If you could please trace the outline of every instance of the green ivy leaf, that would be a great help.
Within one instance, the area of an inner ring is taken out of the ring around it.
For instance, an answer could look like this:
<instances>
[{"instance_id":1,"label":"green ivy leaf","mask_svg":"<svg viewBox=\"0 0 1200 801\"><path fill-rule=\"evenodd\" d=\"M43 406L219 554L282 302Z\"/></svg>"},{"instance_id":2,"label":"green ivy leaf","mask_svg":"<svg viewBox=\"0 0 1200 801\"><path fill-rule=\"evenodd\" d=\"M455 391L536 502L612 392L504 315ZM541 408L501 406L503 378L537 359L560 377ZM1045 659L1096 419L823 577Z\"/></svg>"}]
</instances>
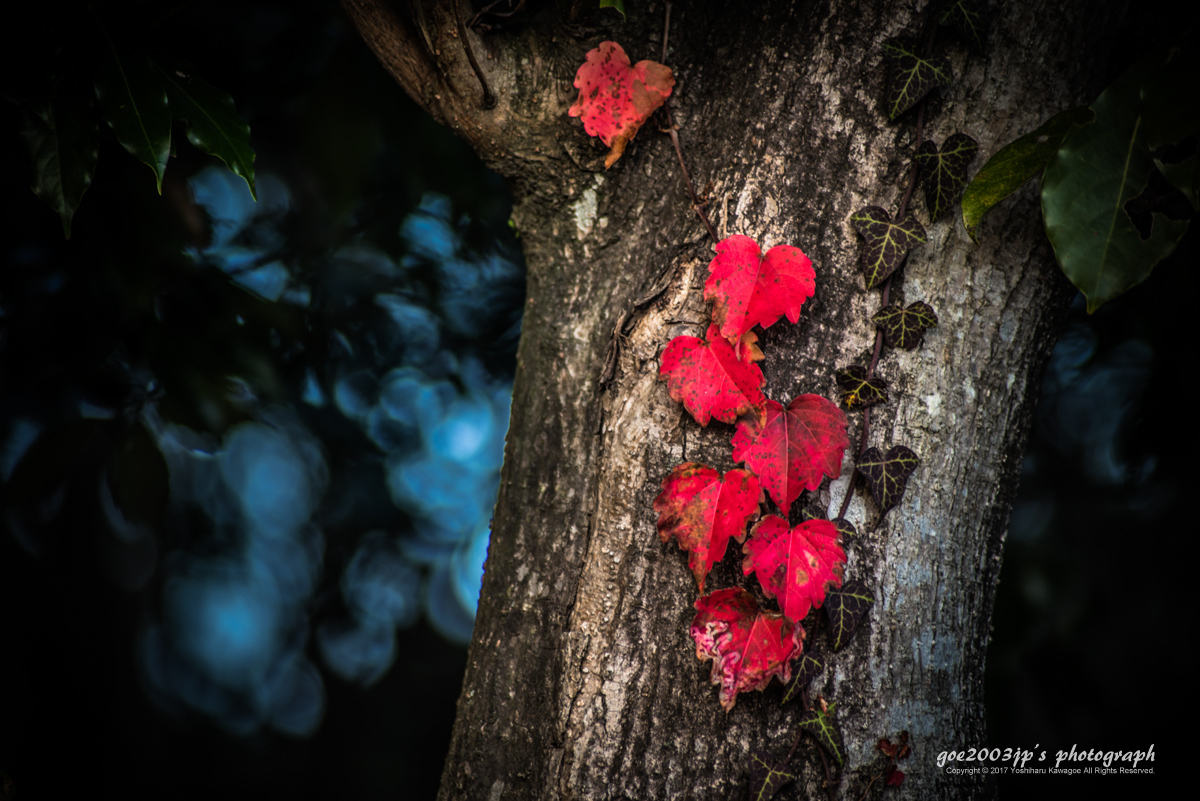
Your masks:
<instances>
[{"instance_id":1,"label":"green ivy leaf","mask_svg":"<svg viewBox=\"0 0 1200 801\"><path fill-rule=\"evenodd\" d=\"M824 608L829 622L834 652L838 651L848 643L868 610L874 601L873 595L861 580L849 580L844 583L840 589L831 589L827 594Z\"/></svg>"},{"instance_id":2,"label":"green ivy leaf","mask_svg":"<svg viewBox=\"0 0 1200 801\"><path fill-rule=\"evenodd\" d=\"M892 446L884 456L878 448L871 448L862 454L857 467L868 483L872 496L884 515L902 499L908 479L919 464L919 460L915 452L903 445Z\"/></svg>"},{"instance_id":3,"label":"green ivy leaf","mask_svg":"<svg viewBox=\"0 0 1200 801\"><path fill-rule=\"evenodd\" d=\"M249 144L250 127L237 113L232 97L195 76L178 72L172 73L154 65L162 86L166 90L172 115L188 124L187 139L198 149L223 161L231 171L246 180L252 195L256 200L254 165L255 153Z\"/></svg>"},{"instance_id":4,"label":"green ivy leaf","mask_svg":"<svg viewBox=\"0 0 1200 801\"><path fill-rule=\"evenodd\" d=\"M767 801L783 786L796 778L795 774L788 772L784 764L772 761L769 755L761 752L751 752L751 770L750 797L751 801Z\"/></svg>"},{"instance_id":5,"label":"green ivy leaf","mask_svg":"<svg viewBox=\"0 0 1200 801\"><path fill-rule=\"evenodd\" d=\"M800 513L801 517L801 522L806 522L814 519L827 520L825 509L815 503L807 503L802 508Z\"/></svg>"},{"instance_id":6,"label":"green ivy leaf","mask_svg":"<svg viewBox=\"0 0 1200 801\"><path fill-rule=\"evenodd\" d=\"M939 17L939 23L954 29L979 52L983 52L985 40L986 22L984 11L986 4L984 0L953 0Z\"/></svg>"},{"instance_id":7,"label":"green ivy leaf","mask_svg":"<svg viewBox=\"0 0 1200 801\"><path fill-rule=\"evenodd\" d=\"M834 758L839 765L844 764L845 752L843 741L834 716L836 703L830 703L827 710L823 710L819 707L813 709L806 713L799 721L800 727L814 736L827 753Z\"/></svg>"},{"instance_id":8,"label":"green ivy leaf","mask_svg":"<svg viewBox=\"0 0 1200 801\"><path fill-rule=\"evenodd\" d=\"M909 350L916 348L921 341L925 330L938 325L938 319L932 307L921 301L917 301L905 308L895 305L891 305L877 312L872 319L883 332L884 340L888 347Z\"/></svg>"},{"instance_id":9,"label":"green ivy leaf","mask_svg":"<svg viewBox=\"0 0 1200 801\"><path fill-rule=\"evenodd\" d=\"M60 215L65 238L70 238L72 220L85 192L91 183L98 158L98 130L95 120L72 93L62 93L42 113L25 115L21 133L29 152L34 169L34 176L31 188L38 197Z\"/></svg>"},{"instance_id":10,"label":"green ivy leaf","mask_svg":"<svg viewBox=\"0 0 1200 801\"><path fill-rule=\"evenodd\" d=\"M841 517L831 520L844 542L847 538L857 536L857 531L853 524Z\"/></svg>"},{"instance_id":11,"label":"green ivy leaf","mask_svg":"<svg viewBox=\"0 0 1200 801\"><path fill-rule=\"evenodd\" d=\"M95 75L95 87L104 118L122 145L130 154L150 167L155 175L158 192L162 193L162 181L171 148L171 116L166 94L147 58L140 53L121 53L105 35L103 54Z\"/></svg>"},{"instance_id":12,"label":"green ivy leaf","mask_svg":"<svg viewBox=\"0 0 1200 801\"><path fill-rule=\"evenodd\" d=\"M801 696L804 690L814 678L824 670L824 662L819 653L811 649L803 653L799 662L794 669L794 676L787 688L781 704L786 704L793 698Z\"/></svg>"},{"instance_id":13,"label":"green ivy leaf","mask_svg":"<svg viewBox=\"0 0 1200 801\"><path fill-rule=\"evenodd\" d=\"M940 218L958 199L967 183L967 169L978 148L978 143L970 137L961 133L954 133L946 139L940 150L933 141L923 142L914 158L921 171L927 207L932 222Z\"/></svg>"},{"instance_id":14,"label":"green ivy leaf","mask_svg":"<svg viewBox=\"0 0 1200 801\"><path fill-rule=\"evenodd\" d=\"M1091 108L1077 107L1060 113L1044 123L1036 130L1015 140L992 156L967 187L962 198L963 223L972 240L977 241L976 230L984 214L1044 170L1073 126L1087 124L1095 120Z\"/></svg>"},{"instance_id":15,"label":"green ivy leaf","mask_svg":"<svg viewBox=\"0 0 1200 801\"><path fill-rule=\"evenodd\" d=\"M894 120L917 104L922 98L935 88L948 85L952 80L949 61L945 56L926 59L919 56L916 43L909 39L895 38L883 42L883 54L894 62L895 68L885 101L889 120Z\"/></svg>"},{"instance_id":16,"label":"green ivy leaf","mask_svg":"<svg viewBox=\"0 0 1200 801\"><path fill-rule=\"evenodd\" d=\"M866 242L862 264L866 279L866 289L870 289L886 280L900 265L907 251L919 244L926 242L926 234L924 228L910 211L901 221L893 222L885 210L877 206L867 206L851 215L850 221Z\"/></svg>"},{"instance_id":17,"label":"green ivy leaf","mask_svg":"<svg viewBox=\"0 0 1200 801\"><path fill-rule=\"evenodd\" d=\"M619 12L624 17L625 15L624 0L600 0L599 7L600 9L609 8L613 8Z\"/></svg>"},{"instance_id":18,"label":"green ivy leaf","mask_svg":"<svg viewBox=\"0 0 1200 801\"><path fill-rule=\"evenodd\" d=\"M1141 127L1140 101L1142 88L1156 71L1144 61L1124 74L1092 104L1096 122L1070 130L1043 177L1041 198L1045 227L1061 269L1088 300L1088 313L1147 278L1155 265L1173 250L1188 226L1188 221L1173 221L1158 213L1153 216L1150 237L1143 240L1125 209L1125 203L1142 193L1155 166Z\"/></svg>"},{"instance_id":19,"label":"green ivy leaf","mask_svg":"<svg viewBox=\"0 0 1200 801\"><path fill-rule=\"evenodd\" d=\"M843 369L837 370L835 375L837 383L841 390L843 403L848 407L853 408L859 406L865 408L880 403L885 403L888 399L886 381L878 377L868 377L866 368L859 365L852 365Z\"/></svg>"}]
</instances>

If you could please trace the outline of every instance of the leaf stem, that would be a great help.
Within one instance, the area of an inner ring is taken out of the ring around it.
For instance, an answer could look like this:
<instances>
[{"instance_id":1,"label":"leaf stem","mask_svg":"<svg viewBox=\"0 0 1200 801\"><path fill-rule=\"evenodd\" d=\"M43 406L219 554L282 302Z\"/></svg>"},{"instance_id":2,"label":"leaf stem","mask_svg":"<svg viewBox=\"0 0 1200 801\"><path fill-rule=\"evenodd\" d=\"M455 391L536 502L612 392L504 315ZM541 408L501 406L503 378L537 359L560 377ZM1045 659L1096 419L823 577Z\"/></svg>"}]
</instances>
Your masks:
<instances>
[{"instance_id":1,"label":"leaf stem","mask_svg":"<svg viewBox=\"0 0 1200 801\"><path fill-rule=\"evenodd\" d=\"M467 31L463 23L458 2L452 4L454 8L454 13L458 36L462 44L470 65L481 85L483 94L480 106L484 109L493 109L496 104L496 98L490 89L483 73L475 57L467 35Z\"/></svg>"}]
</instances>

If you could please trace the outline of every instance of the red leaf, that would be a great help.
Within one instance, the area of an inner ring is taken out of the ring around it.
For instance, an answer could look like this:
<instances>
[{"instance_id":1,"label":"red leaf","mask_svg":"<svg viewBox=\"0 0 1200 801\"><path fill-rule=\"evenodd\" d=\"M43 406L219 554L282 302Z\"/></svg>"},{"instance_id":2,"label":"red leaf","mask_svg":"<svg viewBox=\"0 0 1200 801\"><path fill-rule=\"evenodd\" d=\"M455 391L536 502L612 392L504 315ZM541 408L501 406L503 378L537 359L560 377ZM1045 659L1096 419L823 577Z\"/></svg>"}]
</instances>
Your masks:
<instances>
[{"instance_id":1,"label":"red leaf","mask_svg":"<svg viewBox=\"0 0 1200 801\"><path fill-rule=\"evenodd\" d=\"M607 40L588 53L585 62L577 71L574 86L580 90L579 97L569 110L569 116L582 117L586 133L599 138L612 149L605 160L606 169L621 157L626 146L649 116L662 105L671 92L675 82L670 68L646 59L631 67L629 58L619 44Z\"/></svg>"},{"instance_id":2,"label":"red leaf","mask_svg":"<svg viewBox=\"0 0 1200 801\"><path fill-rule=\"evenodd\" d=\"M901 786L905 777L904 773L893 766L891 766L886 775L885 786L892 786L896 787Z\"/></svg>"},{"instance_id":3,"label":"red leaf","mask_svg":"<svg viewBox=\"0 0 1200 801\"><path fill-rule=\"evenodd\" d=\"M762 420L755 418L743 420L733 438L733 461L743 462L758 475L765 489L781 510L786 511L803 489L816 490L825 475L835 477L840 474L843 453L849 442L846 430L848 424L844 413L833 403L819 396L809 394L797 396L785 410L778 402L767 400Z\"/></svg>"},{"instance_id":4,"label":"red leaf","mask_svg":"<svg viewBox=\"0 0 1200 801\"><path fill-rule=\"evenodd\" d=\"M674 537L681 548L689 552L689 564L702 593L706 576L714 564L724 558L730 536L743 542L748 521L757 517L762 493L757 477L745 470L732 470L722 479L716 470L706 465L690 462L677 466L663 481L663 491L654 501L654 509L659 512L658 529L662 542L667 543Z\"/></svg>"},{"instance_id":5,"label":"red leaf","mask_svg":"<svg viewBox=\"0 0 1200 801\"><path fill-rule=\"evenodd\" d=\"M818 519L806 521L789 530L787 520L773 515L763 519L752 529L750 538L743 547L744 554L743 571L747 576L753 571L768 598L777 598L787 619L799 622L814 606L821 607L829 587L841 586L847 556L840 546L840 535L832 522Z\"/></svg>"},{"instance_id":6,"label":"red leaf","mask_svg":"<svg viewBox=\"0 0 1200 801\"><path fill-rule=\"evenodd\" d=\"M791 661L800 655L803 647L804 629L798 624L790 623L777 613L761 611L752 595L739 587L717 591L696 601L695 608L699 611L692 624L690 632L697 645L697 655L700 660L713 659L711 682L720 686L719 699L726 712L733 708L739 691L762 690L775 675L785 684L791 679Z\"/></svg>"},{"instance_id":7,"label":"red leaf","mask_svg":"<svg viewBox=\"0 0 1200 801\"><path fill-rule=\"evenodd\" d=\"M761 390L763 378L760 368L754 363L741 361L730 344L719 335L716 326L710 326L707 333L708 341L688 336L675 337L663 352L660 375L667 380L670 396L683 404L701 426L706 426L711 416L725 423L734 423L738 417L761 407L765 400Z\"/></svg>"},{"instance_id":8,"label":"red leaf","mask_svg":"<svg viewBox=\"0 0 1200 801\"><path fill-rule=\"evenodd\" d=\"M771 248L763 258L757 244L748 237L735 234L716 244L717 255L709 265L710 275L705 285L704 298L714 300L713 321L719 326L721 334L733 345L756 324L768 328L784 315L794 324L798 321L802 304L814 294L815 276L810 259L796 247L782 245Z\"/></svg>"}]
</instances>

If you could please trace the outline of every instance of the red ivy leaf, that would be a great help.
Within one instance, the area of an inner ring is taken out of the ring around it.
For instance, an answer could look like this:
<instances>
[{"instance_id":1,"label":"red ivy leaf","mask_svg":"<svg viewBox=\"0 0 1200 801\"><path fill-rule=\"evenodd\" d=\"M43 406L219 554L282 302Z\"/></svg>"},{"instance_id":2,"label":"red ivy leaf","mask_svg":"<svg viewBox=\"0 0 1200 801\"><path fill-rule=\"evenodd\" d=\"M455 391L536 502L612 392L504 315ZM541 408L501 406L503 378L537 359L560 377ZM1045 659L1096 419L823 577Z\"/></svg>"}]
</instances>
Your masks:
<instances>
[{"instance_id":1,"label":"red ivy leaf","mask_svg":"<svg viewBox=\"0 0 1200 801\"><path fill-rule=\"evenodd\" d=\"M742 550L746 554L743 564L743 574L754 573L768 598L777 598L786 618L793 621L801 621L813 606L820 608L830 587L841 587L846 555L840 545L839 533L831 522L823 520L808 520L791 529L785 519L771 515L756 524Z\"/></svg>"},{"instance_id":2,"label":"red ivy leaf","mask_svg":"<svg viewBox=\"0 0 1200 801\"><path fill-rule=\"evenodd\" d=\"M689 564L702 593L706 576L714 564L724 558L730 536L743 542L748 521L757 517L762 493L757 477L745 470L732 470L722 478L716 470L704 464L689 462L677 466L662 482L663 491L654 501L653 508L659 513L658 532L664 544L675 538L681 548L689 552Z\"/></svg>"},{"instance_id":3,"label":"red ivy leaf","mask_svg":"<svg viewBox=\"0 0 1200 801\"><path fill-rule=\"evenodd\" d=\"M754 363L741 361L730 344L720 336L714 324L707 331L708 342L695 337L681 336L674 338L663 352L659 377L667 379L670 396L684 405L701 426L706 426L711 416L724 423L733 423L741 416L762 406L765 400L761 390L763 378L760 368Z\"/></svg>"},{"instance_id":4,"label":"red ivy leaf","mask_svg":"<svg viewBox=\"0 0 1200 801\"><path fill-rule=\"evenodd\" d=\"M840 474L844 449L849 445L846 416L835 404L819 396L809 394L796 397L786 409L776 401L767 401L762 419L750 418L740 423L733 439L733 461L743 462L758 475L765 489L781 510L787 510L803 489L814 490L819 487L824 475L834 477Z\"/></svg>"},{"instance_id":5,"label":"red ivy leaf","mask_svg":"<svg viewBox=\"0 0 1200 801\"><path fill-rule=\"evenodd\" d=\"M623 48L615 42L607 41L587 53L585 62L577 71L574 86L580 90L579 97L569 110L569 116L581 117L587 134L598 137L611 149L605 160L606 170L620 158L626 146L641 126L665 101L672 91L675 79L670 68L652 61L644 60L633 66Z\"/></svg>"},{"instance_id":6,"label":"red ivy leaf","mask_svg":"<svg viewBox=\"0 0 1200 801\"><path fill-rule=\"evenodd\" d=\"M902 785L905 775L903 772L893 766L891 766L888 771L885 781L885 786L892 786L897 787Z\"/></svg>"},{"instance_id":7,"label":"red ivy leaf","mask_svg":"<svg viewBox=\"0 0 1200 801\"><path fill-rule=\"evenodd\" d=\"M697 657L702 660L713 659L711 682L720 686L719 699L726 712L733 708L739 691L762 690L776 675L785 684L790 680L792 660L802 652L804 631L798 623L792 624L779 614L760 610L753 596L743 589L735 587L714 592L697 600L695 606L698 612L689 631L697 645Z\"/></svg>"},{"instance_id":8,"label":"red ivy leaf","mask_svg":"<svg viewBox=\"0 0 1200 801\"><path fill-rule=\"evenodd\" d=\"M748 236L734 235L716 244L717 255L709 265L710 275L705 285L705 300L714 300L713 322L718 325L722 336L735 346L743 335L757 324L766 329L784 315L794 324L798 321L802 304L814 294L815 276L810 259L796 247L782 245L771 248L763 258L758 245Z\"/></svg>"}]
</instances>

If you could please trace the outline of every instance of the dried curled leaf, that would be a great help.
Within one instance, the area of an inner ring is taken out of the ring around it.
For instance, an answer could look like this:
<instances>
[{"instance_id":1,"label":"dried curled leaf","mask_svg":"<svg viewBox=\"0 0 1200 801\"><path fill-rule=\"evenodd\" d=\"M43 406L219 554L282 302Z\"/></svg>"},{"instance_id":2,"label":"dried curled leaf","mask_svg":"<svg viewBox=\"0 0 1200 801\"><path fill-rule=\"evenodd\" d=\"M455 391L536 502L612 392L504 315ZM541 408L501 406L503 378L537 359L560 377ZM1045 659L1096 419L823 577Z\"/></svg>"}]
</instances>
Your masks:
<instances>
[{"instance_id":1,"label":"dried curled leaf","mask_svg":"<svg viewBox=\"0 0 1200 801\"><path fill-rule=\"evenodd\" d=\"M702 593L706 576L714 564L724 557L730 537L744 541L747 523L757 517L762 493L757 477L748 471L737 469L728 472L723 479L716 470L704 464L689 462L678 466L663 480L663 489L652 505L659 514L657 529L664 544L675 538L681 548L689 552L689 565Z\"/></svg>"},{"instance_id":2,"label":"dried curled leaf","mask_svg":"<svg viewBox=\"0 0 1200 801\"><path fill-rule=\"evenodd\" d=\"M697 600L694 606L698 611L689 631L697 646L697 657L702 660L713 659L711 682L720 686L719 701L726 711L733 709L738 692L763 689L777 675L785 685L791 679L791 661L802 652L804 629L798 624L793 624L777 613L762 611L751 594L740 588L729 588L712 593Z\"/></svg>"},{"instance_id":3,"label":"dried curled leaf","mask_svg":"<svg viewBox=\"0 0 1200 801\"><path fill-rule=\"evenodd\" d=\"M607 41L587 53L585 62L577 71L574 86L580 90L579 97L569 110L569 116L581 117L587 133L598 138L611 149L605 160L606 170L618 160L643 123L665 102L675 84L671 68L646 59L631 67L629 58L618 43Z\"/></svg>"},{"instance_id":4,"label":"dried curled leaf","mask_svg":"<svg viewBox=\"0 0 1200 801\"><path fill-rule=\"evenodd\" d=\"M796 247L781 245L771 248L764 257L757 244L748 236L734 235L716 244L716 256L709 265L710 275L705 285L704 299L714 301L713 322L719 326L721 335L734 345L757 324L767 329L785 314L790 322L797 323L803 303L814 294L815 276L810 259Z\"/></svg>"},{"instance_id":5,"label":"dried curled leaf","mask_svg":"<svg viewBox=\"0 0 1200 801\"><path fill-rule=\"evenodd\" d=\"M752 362L742 361L729 343L721 335L714 324L707 332L707 341L688 336L675 337L663 352L659 377L667 380L670 396L683 404L701 426L706 426L711 418L727 423L733 423L741 416L761 408L765 400L761 390L763 378L760 368Z\"/></svg>"},{"instance_id":6,"label":"dried curled leaf","mask_svg":"<svg viewBox=\"0 0 1200 801\"><path fill-rule=\"evenodd\" d=\"M833 524L824 520L808 520L791 529L783 518L771 515L756 524L744 546L743 572L747 575L754 572L767 598L777 598L786 619L800 622L812 607L821 607L830 588L841 585L847 555L840 546L839 533Z\"/></svg>"}]
</instances>

